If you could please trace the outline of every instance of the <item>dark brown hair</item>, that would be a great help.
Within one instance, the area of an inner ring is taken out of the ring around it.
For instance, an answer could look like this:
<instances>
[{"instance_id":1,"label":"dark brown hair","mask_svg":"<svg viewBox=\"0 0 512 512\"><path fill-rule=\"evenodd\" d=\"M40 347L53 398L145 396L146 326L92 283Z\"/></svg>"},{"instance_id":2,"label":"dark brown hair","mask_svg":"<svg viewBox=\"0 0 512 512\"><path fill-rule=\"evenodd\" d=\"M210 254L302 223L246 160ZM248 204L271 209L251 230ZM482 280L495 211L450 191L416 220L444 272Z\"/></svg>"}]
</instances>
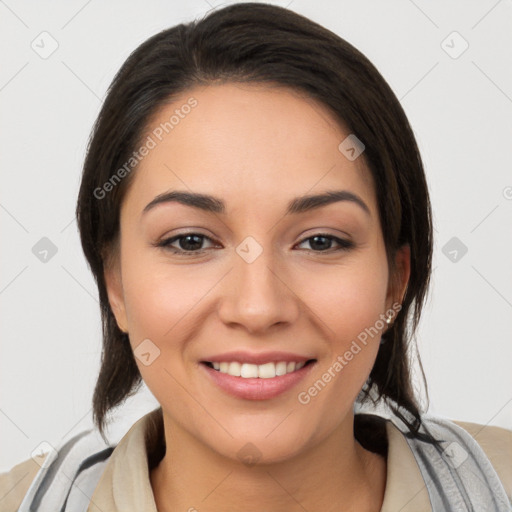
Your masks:
<instances>
[{"instance_id":1,"label":"dark brown hair","mask_svg":"<svg viewBox=\"0 0 512 512\"><path fill-rule=\"evenodd\" d=\"M91 135L84 165L76 212L83 250L98 285L103 329L103 348L101 366L93 398L94 419L102 434L108 412L136 391L142 382L127 335L120 330L109 305L104 278L104 266L118 255L120 205L137 167L107 193L95 194L128 160L142 139L149 121L164 104L194 86L230 82L249 82L288 87L324 104L341 124L348 127L366 146L362 157L373 178L378 201L378 208L392 282L396 281L396 270L393 265L396 249L409 243L411 254L411 273L401 310L391 328L386 332L373 368L359 398L369 400L373 394L392 408L404 421L412 434L420 436L421 413L411 385L410 352L411 341L418 324L430 279L432 251L432 226L430 201L421 158L411 127L397 98L385 80L365 56L336 34L292 11L274 5L255 3L239 3L211 12L201 20L175 26L153 36L142 44L130 55L113 80Z\"/></svg>"}]
</instances>

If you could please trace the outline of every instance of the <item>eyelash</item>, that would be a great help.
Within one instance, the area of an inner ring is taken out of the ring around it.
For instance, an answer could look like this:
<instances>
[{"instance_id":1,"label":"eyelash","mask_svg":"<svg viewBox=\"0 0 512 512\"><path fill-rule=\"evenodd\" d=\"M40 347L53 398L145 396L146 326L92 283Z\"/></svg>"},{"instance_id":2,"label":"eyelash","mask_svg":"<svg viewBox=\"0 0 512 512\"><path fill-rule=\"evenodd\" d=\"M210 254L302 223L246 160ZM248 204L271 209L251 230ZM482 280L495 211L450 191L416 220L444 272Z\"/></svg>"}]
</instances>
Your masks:
<instances>
[{"instance_id":1,"label":"eyelash","mask_svg":"<svg viewBox=\"0 0 512 512\"><path fill-rule=\"evenodd\" d=\"M170 244L183 238L190 236L197 236L204 240L205 239L212 241L208 236L199 233L192 232L188 233L185 233L166 239L161 240L154 245L172 253L188 257L204 254L209 249L202 249L194 251L179 249L170 246ZM307 252L320 253L326 253L330 254L334 252L347 251L355 247L354 243L350 241L342 239L326 233L317 233L304 239L297 244L300 245L303 243L316 237L322 237L334 241L340 245L339 248L332 250L332 248L326 250L318 251L311 249Z\"/></svg>"}]
</instances>

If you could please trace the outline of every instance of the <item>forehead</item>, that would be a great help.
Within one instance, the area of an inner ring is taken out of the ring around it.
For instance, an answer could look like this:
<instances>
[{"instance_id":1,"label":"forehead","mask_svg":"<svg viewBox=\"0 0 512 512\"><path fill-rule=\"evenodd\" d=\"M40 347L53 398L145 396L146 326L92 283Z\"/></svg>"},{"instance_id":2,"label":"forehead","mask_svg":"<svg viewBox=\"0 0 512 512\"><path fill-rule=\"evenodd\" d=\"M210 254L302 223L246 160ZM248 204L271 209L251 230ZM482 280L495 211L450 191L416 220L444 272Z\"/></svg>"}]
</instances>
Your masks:
<instances>
[{"instance_id":1,"label":"forehead","mask_svg":"<svg viewBox=\"0 0 512 512\"><path fill-rule=\"evenodd\" d=\"M141 209L154 197L169 189L191 190L223 196L227 204L243 199L272 198L275 203L284 203L291 197L333 189L347 188L363 197L371 209L375 209L373 182L362 158L351 161L337 148L351 132L336 120L328 108L304 94L286 88L257 84L229 84L193 87L162 106L149 121L141 140L146 141L152 140L152 147L140 161L136 170L136 175L125 200Z\"/></svg>"}]
</instances>

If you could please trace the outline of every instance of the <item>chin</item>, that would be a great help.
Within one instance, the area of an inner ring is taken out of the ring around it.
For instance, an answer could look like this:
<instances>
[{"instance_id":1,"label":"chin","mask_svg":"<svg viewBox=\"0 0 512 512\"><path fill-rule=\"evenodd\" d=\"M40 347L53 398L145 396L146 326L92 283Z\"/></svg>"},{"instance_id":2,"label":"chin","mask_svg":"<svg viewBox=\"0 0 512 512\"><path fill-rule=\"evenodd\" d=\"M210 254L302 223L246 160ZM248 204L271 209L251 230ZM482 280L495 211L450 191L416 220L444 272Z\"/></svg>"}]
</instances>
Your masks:
<instances>
[{"instance_id":1,"label":"chin","mask_svg":"<svg viewBox=\"0 0 512 512\"><path fill-rule=\"evenodd\" d=\"M247 436L247 438L233 441L221 451L216 446L216 451L223 456L248 467L257 466L278 464L293 459L306 449L306 444L298 444L286 436L272 440L261 438Z\"/></svg>"},{"instance_id":2,"label":"chin","mask_svg":"<svg viewBox=\"0 0 512 512\"><path fill-rule=\"evenodd\" d=\"M204 434L200 434L203 439L200 440L221 456L243 464L249 466L280 463L292 459L309 448L312 443L311 438L315 429L311 429L311 436L306 433L310 430L303 424L289 424L286 420L280 425L285 415L279 418L272 418L273 422L251 422L244 425L231 426L225 425L233 438L223 435L221 439L204 439ZM273 424L271 428L266 427L269 423Z\"/></svg>"}]
</instances>

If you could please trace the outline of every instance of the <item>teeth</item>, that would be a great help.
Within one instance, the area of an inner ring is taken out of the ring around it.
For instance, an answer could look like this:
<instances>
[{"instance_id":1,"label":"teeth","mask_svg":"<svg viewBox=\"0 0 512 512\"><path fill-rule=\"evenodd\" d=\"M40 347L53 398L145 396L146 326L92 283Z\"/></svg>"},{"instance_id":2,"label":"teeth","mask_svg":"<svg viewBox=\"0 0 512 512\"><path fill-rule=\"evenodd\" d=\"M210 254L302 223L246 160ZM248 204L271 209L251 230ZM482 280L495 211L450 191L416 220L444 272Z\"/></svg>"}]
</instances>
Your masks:
<instances>
[{"instance_id":1,"label":"teeth","mask_svg":"<svg viewBox=\"0 0 512 512\"><path fill-rule=\"evenodd\" d=\"M271 362L261 365L258 366L258 377L261 378L272 378L276 376L276 365Z\"/></svg>"},{"instance_id":2,"label":"teeth","mask_svg":"<svg viewBox=\"0 0 512 512\"><path fill-rule=\"evenodd\" d=\"M288 365L287 364L286 362L278 362L275 366L275 375L278 376L285 375L287 372ZM296 370L295 369L295 364L294 362L290 362L289 364L292 371Z\"/></svg>"},{"instance_id":3,"label":"teeth","mask_svg":"<svg viewBox=\"0 0 512 512\"><path fill-rule=\"evenodd\" d=\"M241 367L242 365L238 362L230 362L229 365L227 373L228 373L233 376L241 376Z\"/></svg>"},{"instance_id":4,"label":"teeth","mask_svg":"<svg viewBox=\"0 0 512 512\"><path fill-rule=\"evenodd\" d=\"M229 375L245 378L271 378L284 375L301 369L305 364L305 362L296 363L294 362L284 362L286 361L275 363L271 362L260 365L236 362L216 362L212 363L214 369Z\"/></svg>"},{"instance_id":5,"label":"teeth","mask_svg":"<svg viewBox=\"0 0 512 512\"><path fill-rule=\"evenodd\" d=\"M257 378L258 376L258 365L248 364L245 363L241 365L241 369L240 376L246 378Z\"/></svg>"}]
</instances>

